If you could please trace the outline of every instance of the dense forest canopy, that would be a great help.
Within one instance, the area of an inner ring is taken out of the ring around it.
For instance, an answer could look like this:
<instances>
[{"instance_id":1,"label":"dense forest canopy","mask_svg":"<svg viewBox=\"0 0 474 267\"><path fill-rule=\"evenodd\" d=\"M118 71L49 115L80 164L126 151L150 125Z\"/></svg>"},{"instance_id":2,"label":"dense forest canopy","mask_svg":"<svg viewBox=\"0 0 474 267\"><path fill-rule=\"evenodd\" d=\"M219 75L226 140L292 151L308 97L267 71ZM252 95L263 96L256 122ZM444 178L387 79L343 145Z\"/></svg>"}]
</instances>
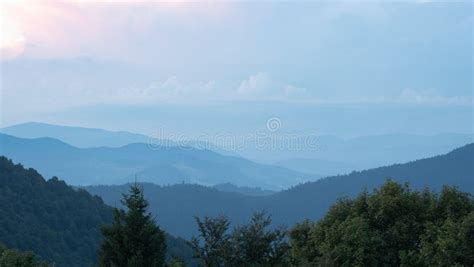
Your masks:
<instances>
[{"instance_id":1,"label":"dense forest canopy","mask_svg":"<svg viewBox=\"0 0 474 267\"><path fill-rule=\"evenodd\" d=\"M75 266L92 265L96 258L96 252L100 238L100 225L109 222L112 217L112 210L98 197L94 197L83 190L74 190L55 177L46 182L34 169L26 169L21 165L15 165L9 160L4 157L0 157L0 241L11 247L26 251L33 251L41 258L55 263L59 266Z\"/></svg>"},{"instance_id":2,"label":"dense forest canopy","mask_svg":"<svg viewBox=\"0 0 474 267\"><path fill-rule=\"evenodd\" d=\"M474 262L474 200L472 195L460 191L456 188L445 186L439 194L426 189L422 191L413 191L407 184L403 185L389 181L369 195L366 190L353 199L340 199L333 205L322 219L316 222L307 221L299 224L290 231L290 255L294 264L301 266L408 266L472 266Z\"/></svg>"},{"instance_id":3,"label":"dense forest canopy","mask_svg":"<svg viewBox=\"0 0 474 267\"><path fill-rule=\"evenodd\" d=\"M472 266L474 262L474 198L469 194L461 191L454 187L445 186L439 194L428 189L417 191L411 190L408 184L400 184L389 180L371 193L364 191L354 198L343 198L334 203L321 220L301 222L287 231L281 227L270 227L271 219L265 213L257 212L247 224L237 226L231 231L229 219L224 216L196 218L200 237L193 239L192 243L196 256L204 266L428 266Z\"/></svg>"},{"instance_id":4,"label":"dense forest canopy","mask_svg":"<svg viewBox=\"0 0 474 267\"><path fill-rule=\"evenodd\" d=\"M26 169L20 164L15 165L12 161L0 156L0 242L4 243L8 248L13 248L22 251L31 251L35 253L37 259L53 263L57 266L92 266L96 261L96 254L101 238L101 226L112 222L113 214L113 208L104 204L100 197L94 196L81 189L77 190L70 187L62 181L55 177L47 181L34 169ZM165 233L168 250L167 257L178 256L189 261L193 253L184 239L177 238Z\"/></svg>"}]
</instances>

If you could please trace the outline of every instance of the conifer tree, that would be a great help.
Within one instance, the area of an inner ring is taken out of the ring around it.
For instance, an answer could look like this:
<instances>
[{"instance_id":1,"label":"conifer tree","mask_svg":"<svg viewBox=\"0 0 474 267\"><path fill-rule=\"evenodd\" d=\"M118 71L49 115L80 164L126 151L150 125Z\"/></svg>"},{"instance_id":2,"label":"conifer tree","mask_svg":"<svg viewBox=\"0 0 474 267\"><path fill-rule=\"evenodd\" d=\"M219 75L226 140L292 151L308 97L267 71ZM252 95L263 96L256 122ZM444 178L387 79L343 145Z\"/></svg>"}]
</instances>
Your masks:
<instances>
[{"instance_id":1,"label":"conifer tree","mask_svg":"<svg viewBox=\"0 0 474 267\"><path fill-rule=\"evenodd\" d=\"M150 213L147 213L148 202L144 199L142 188L136 183L130 187L129 195L123 195L122 203L127 207L127 211L119 209L115 209L113 224L102 227L102 232L104 239L99 250L99 266L135 267L136 266L163 266L165 262L165 254L166 248L164 232L156 225Z\"/></svg>"}]
</instances>

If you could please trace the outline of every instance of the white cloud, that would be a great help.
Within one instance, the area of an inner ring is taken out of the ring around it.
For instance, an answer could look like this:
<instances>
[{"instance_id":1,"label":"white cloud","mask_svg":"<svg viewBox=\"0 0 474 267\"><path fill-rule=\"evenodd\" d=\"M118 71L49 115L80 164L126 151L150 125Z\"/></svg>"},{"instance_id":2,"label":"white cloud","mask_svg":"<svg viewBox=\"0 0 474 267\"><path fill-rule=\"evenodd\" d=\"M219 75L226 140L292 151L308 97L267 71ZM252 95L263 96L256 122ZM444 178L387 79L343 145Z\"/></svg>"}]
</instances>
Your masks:
<instances>
[{"instance_id":1,"label":"white cloud","mask_svg":"<svg viewBox=\"0 0 474 267\"><path fill-rule=\"evenodd\" d=\"M256 74L249 77L241 82L236 92L237 94L237 98L244 98L248 100L261 100L265 99L276 100L294 100L305 96L306 92L307 92L305 88L301 88L294 85L284 83L276 80L271 77L268 73L261 72Z\"/></svg>"},{"instance_id":2,"label":"white cloud","mask_svg":"<svg viewBox=\"0 0 474 267\"><path fill-rule=\"evenodd\" d=\"M445 96L437 94L434 90L416 90L408 88L401 91L398 95L392 96L364 97L352 99L339 100L327 102L333 104L389 104L406 105L429 106L469 106L474 105L472 96Z\"/></svg>"},{"instance_id":3,"label":"white cloud","mask_svg":"<svg viewBox=\"0 0 474 267\"><path fill-rule=\"evenodd\" d=\"M446 96L438 95L432 90L416 90L407 88L403 90L400 94L398 98L396 98L394 102L400 103L413 104L443 105L471 105L473 100L472 97L464 96Z\"/></svg>"},{"instance_id":4,"label":"white cloud","mask_svg":"<svg viewBox=\"0 0 474 267\"><path fill-rule=\"evenodd\" d=\"M237 90L237 94L244 96L252 96L250 97L260 96L264 95L270 91L275 84L271 80L268 74L260 72L255 75L251 75L248 79L243 80Z\"/></svg>"},{"instance_id":5,"label":"white cloud","mask_svg":"<svg viewBox=\"0 0 474 267\"><path fill-rule=\"evenodd\" d=\"M104 94L102 99L104 102L121 103L150 104L163 102L180 103L200 103L222 101L232 101L236 100L245 101L271 100L282 101L297 101L303 99L306 95L306 89L274 80L268 73L260 72L239 82L232 82L226 83L221 81L211 80L204 82L185 82L181 80L175 75L161 81L156 81L152 82L146 86L132 86L120 88L113 93Z\"/></svg>"},{"instance_id":6,"label":"white cloud","mask_svg":"<svg viewBox=\"0 0 474 267\"><path fill-rule=\"evenodd\" d=\"M351 105L401 105L424 106L473 106L472 96L448 96L439 94L433 90L424 90L404 89L397 94L377 96L343 97L318 95L318 92L325 92L324 88L305 88L298 85L279 80L266 72L259 72L239 80L227 81L215 79L204 81L188 81L176 76L172 76L150 82L141 81L135 84L130 81L96 84L86 79L72 79L65 73L58 76L40 74L31 76L27 79L21 79L21 76L13 76L6 80L0 91L2 99L1 118L28 118L33 114L50 113L74 107L103 104L118 105L154 105L162 103L181 104L201 104L231 101L277 101L282 102L305 103L313 105L338 106ZM50 79L55 79L52 84Z\"/></svg>"}]
</instances>

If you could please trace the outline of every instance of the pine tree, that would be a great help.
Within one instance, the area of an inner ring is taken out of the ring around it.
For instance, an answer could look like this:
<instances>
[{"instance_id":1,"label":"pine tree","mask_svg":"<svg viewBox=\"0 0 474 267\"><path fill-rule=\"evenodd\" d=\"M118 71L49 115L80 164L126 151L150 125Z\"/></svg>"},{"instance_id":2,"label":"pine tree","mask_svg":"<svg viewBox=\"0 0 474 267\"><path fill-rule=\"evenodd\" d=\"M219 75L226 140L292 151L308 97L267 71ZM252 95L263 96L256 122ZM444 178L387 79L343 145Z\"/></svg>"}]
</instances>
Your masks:
<instances>
[{"instance_id":1,"label":"pine tree","mask_svg":"<svg viewBox=\"0 0 474 267\"><path fill-rule=\"evenodd\" d=\"M104 239L99 252L99 266L135 267L136 266L163 266L165 262L165 254L166 248L164 232L156 225L150 213L147 213L148 202L144 199L142 188L136 183L130 187L129 194L123 196L122 203L127 207L127 211L119 209L115 209L113 224L102 227L102 232Z\"/></svg>"}]
</instances>

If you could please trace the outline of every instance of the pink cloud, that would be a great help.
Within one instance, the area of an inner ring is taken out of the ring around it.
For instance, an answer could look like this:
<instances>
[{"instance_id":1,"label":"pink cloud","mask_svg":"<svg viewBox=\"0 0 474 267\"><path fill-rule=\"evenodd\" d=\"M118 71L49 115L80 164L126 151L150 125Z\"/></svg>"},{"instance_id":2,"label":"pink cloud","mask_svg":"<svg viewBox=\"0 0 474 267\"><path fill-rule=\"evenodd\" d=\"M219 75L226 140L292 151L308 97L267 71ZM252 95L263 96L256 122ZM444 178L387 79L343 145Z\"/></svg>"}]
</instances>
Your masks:
<instances>
[{"instance_id":1,"label":"pink cloud","mask_svg":"<svg viewBox=\"0 0 474 267\"><path fill-rule=\"evenodd\" d=\"M1 46L3 57L8 58L22 55L26 57L37 58L62 58L84 56L92 56L110 58L129 59L140 48L133 47L134 37L140 33L145 37L155 19L162 17L180 19L184 21L197 16L222 16L223 5L187 3L181 2L148 3L118 2L113 3L81 1L73 2L40 1L38 2L21 2L1 3L1 9L2 33Z\"/></svg>"}]
</instances>

